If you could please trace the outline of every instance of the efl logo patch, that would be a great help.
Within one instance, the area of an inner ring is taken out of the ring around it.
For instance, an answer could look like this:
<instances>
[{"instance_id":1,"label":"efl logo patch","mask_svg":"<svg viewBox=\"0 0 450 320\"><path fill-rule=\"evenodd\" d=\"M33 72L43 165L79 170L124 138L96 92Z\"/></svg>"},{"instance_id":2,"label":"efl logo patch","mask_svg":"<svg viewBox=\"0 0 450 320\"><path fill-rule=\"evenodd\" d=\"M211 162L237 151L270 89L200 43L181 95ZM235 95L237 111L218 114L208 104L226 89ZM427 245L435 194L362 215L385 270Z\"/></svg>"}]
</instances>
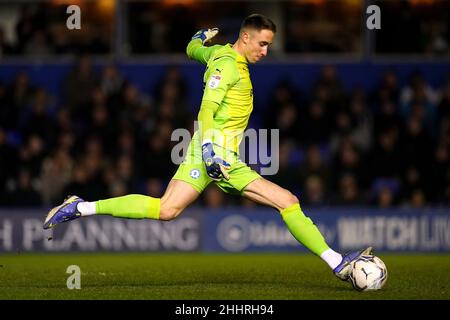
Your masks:
<instances>
[{"instance_id":1,"label":"efl logo patch","mask_svg":"<svg viewBox=\"0 0 450 320\"><path fill-rule=\"evenodd\" d=\"M214 89L218 87L220 83L221 79L221 76L217 75L212 75L208 83L209 88Z\"/></svg>"},{"instance_id":2,"label":"efl logo patch","mask_svg":"<svg viewBox=\"0 0 450 320\"><path fill-rule=\"evenodd\" d=\"M198 179L200 176L200 170L196 169L192 169L190 172L190 176L194 179Z\"/></svg>"}]
</instances>

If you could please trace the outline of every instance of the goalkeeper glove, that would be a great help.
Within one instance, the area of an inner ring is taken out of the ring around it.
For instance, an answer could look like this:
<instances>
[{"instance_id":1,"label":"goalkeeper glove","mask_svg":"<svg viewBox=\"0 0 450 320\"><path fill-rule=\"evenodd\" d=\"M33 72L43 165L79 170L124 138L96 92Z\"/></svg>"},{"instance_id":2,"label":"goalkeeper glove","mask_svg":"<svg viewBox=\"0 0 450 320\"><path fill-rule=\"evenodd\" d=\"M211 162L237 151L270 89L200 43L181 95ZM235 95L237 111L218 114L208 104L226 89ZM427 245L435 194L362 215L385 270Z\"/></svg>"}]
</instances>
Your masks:
<instances>
[{"instance_id":1,"label":"goalkeeper glove","mask_svg":"<svg viewBox=\"0 0 450 320\"><path fill-rule=\"evenodd\" d=\"M222 177L229 181L229 175L226 171L230 169L230 164L220 158L215 156L215 154L213 150L213 146L211 142L207 142L202 145L202 154L203 160L205 164L207 173L209 177L216 181L220 181Z\"/></svg>"},{"instance_id":2,"label":"goalkeeper glove","mask_svg":"<svg viewBox=\"0 0 450 320\"><path fill-rule=\"evenodd\" d=\"M210 29L202 29L197 32L192 38L191 40L198 39L199 39L203 42L201 43L204 44L210 41L219 31L219 29L217 28L214 28Z\"/></svg>"}]
</instances>

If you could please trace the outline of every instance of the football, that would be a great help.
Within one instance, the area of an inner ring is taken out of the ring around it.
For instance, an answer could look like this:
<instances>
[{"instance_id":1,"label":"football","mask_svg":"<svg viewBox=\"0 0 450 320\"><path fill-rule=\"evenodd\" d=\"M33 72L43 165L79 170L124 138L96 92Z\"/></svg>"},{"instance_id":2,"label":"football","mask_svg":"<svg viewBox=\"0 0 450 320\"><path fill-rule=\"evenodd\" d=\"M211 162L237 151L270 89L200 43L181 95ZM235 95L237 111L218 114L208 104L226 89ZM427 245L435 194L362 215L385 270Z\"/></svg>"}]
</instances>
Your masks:
<instances>
[{"instance_id":1,"label":"football","mask_svg":"<svg viewBox=\"0 0 450 320\"><path fill-rule=\"evenodd\" d=\"M362 256L352 263L352 270L350 276L350 280L354 288L359 291L363 291L378 290L383 287L387 280L388 274L387 269L384 263L381 259L376 256L369 255Z\"/></svg>"}]
</instances>

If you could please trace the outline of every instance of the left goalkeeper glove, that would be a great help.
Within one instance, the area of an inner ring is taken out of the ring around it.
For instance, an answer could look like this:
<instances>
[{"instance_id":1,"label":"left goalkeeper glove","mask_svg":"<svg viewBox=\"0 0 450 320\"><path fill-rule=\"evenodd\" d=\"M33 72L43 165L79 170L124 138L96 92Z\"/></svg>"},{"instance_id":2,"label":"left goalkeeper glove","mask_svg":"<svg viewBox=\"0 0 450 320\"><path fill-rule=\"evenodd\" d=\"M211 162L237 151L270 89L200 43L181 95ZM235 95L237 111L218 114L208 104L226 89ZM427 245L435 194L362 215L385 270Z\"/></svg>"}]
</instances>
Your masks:
<instances>
[{"instance_id":1,"label":"left goalkeeper glove","mask_svg":"<svg viewBox=\"0 0 450 320\"><path fill-rule=\"evenodd\" d=\"M213 150L213 146L211 142L207 142L202 145L202 154L203 160L205 164L207 175L212 179L216 181L220 181L223 177L225 180L229 180L229 175L227 172L230 168L230 164L224 160L216 156Z\"/></svg>"},{"instance_id":2,"label":"left goalkeeper glove","mask_svg":"<svg viewBox=\"0 0 450 320\"><path fill-rule=\"evenodd\" d=\"M219 31L219 29L217 28L214 28L210 29L202 29L197 32L192 38L192 39L190 40L199 39L203 42L201 43L204 44L210 41Z\"/></svg>"}]
</instances>

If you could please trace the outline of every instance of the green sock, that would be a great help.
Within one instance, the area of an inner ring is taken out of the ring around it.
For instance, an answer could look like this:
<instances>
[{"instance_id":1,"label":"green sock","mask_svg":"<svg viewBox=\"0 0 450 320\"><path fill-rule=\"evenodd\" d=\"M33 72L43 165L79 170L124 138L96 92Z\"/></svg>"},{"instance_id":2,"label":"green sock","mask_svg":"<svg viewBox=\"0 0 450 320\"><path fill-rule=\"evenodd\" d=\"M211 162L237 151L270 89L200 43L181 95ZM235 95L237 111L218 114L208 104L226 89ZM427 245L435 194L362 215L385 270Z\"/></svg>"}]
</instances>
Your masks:
<instances>
[{"instance_id":1,"label":"green sock","mask_svg":"<svg viewBox=\"0 0 450 320\"><path fill-rule=\"evenodd\" d=\"M112 198L109 199L96 201L96 214L109 214L115 217L135 219L141 219L146 218L155 219L159 219L160 213L160 198L155 198L147 196L135 194Z\"/></svg>"},{"instance_id":2,"label":"green sock","mask_svg":"<svg viewBox=\"0 0 450 320\"><path fill-rule=\"evenodd\" d=\"M299 204L295 204L290 207L285 209L280 212L284 221L294 238L311 251L315 254L319 256L326 250L330 248L326 243L322 235L316 226L311 220L311 219L305 216L302 211Z\"/></svg>"}]
</instances>

